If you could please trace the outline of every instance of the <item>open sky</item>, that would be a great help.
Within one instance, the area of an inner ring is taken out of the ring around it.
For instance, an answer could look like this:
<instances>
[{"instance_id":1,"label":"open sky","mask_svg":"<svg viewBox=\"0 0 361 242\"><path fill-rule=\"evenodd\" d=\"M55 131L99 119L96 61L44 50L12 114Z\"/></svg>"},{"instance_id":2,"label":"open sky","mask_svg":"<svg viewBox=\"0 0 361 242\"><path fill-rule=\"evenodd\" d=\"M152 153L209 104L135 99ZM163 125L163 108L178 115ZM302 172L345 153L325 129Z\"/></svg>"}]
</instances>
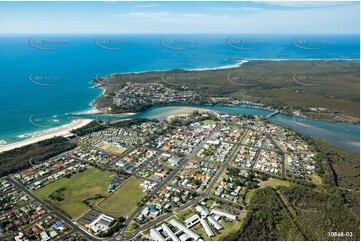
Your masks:
<instances>
[{"instance_id":1,"label":"open sky","mask_svg":"<svg viewBox=\"0 0 361 242\"><path fill-rule=\"evenodd\" d=\"M360 2L245 2L113 2L0 2L0 33L332 33L359 34L360 26Z\"/></svg>"}]
</instances>

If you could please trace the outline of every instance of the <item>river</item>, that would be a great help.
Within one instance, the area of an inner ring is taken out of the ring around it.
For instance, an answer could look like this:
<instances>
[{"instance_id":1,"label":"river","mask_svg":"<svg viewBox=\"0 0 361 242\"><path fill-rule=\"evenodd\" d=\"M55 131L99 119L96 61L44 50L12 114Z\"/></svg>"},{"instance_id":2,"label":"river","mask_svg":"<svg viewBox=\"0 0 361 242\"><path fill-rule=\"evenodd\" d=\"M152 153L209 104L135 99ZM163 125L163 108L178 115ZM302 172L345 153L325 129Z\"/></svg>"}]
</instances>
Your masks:
<instances>
[{"instance_id":1,"label":"river","mask_svg":"<svg viewBox=\"0 0 361 242\"><path fill-rule=\"evenodd\" d=\"M339 123L315 120L280 113L267 119L270 123L280 125L298 132L304 134L325 140L337 146L358 154L360 153L360 126L356 124L344 123ZM225 114L240 114L261 116L265 116L273 112L271 111L262 109L254 105L246 104L239 104L234 106L210 105L165 105L152 107L143 112L133 115L126 115L112 116L111 120L120 119L118 120L129 118L160 118L172 115L177 112L177 109L183 109L189 107L203 109L207 109ZM92 118L101 118L100 116L95 116ZM106 119L110 119L108 115Z\"/></svg>"}]
</instances>

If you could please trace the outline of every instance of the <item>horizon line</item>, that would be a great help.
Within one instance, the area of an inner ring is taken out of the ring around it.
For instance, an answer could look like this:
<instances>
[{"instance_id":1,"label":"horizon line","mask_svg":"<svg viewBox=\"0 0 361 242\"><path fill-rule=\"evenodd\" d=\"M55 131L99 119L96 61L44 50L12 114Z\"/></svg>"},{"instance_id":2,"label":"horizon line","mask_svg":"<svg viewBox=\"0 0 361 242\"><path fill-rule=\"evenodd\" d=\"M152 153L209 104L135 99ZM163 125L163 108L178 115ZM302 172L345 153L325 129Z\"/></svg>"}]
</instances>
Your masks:
<instances>
[{"instance_id":1,"label":"horizon line","mask_svg":"<svg viewBox=\"0 0 361 242\"><path fill-rule=\"evenodd\" d=\"M223 35L230 34L256 34L273 35L271 34L283 35L294 34L292 35L307 34L313 34L326 35L330 34L337 35L360 35L360 33L310 33L304 32L306 33L291 33L293 32L287 33L264 33L254 32L256 33L248 32L242 32L244 33L238 32L231 32L225 33L221 32L217 33L203 33L183 32L178 32L166 33L162 32L148 33L139 33L133 32L135 33L129 32L128 33L122 32L116 32L112 33L108 32L104 33L99 33L94 32L94 33L90 32L84 33L77 33L69 32L55 33L35 32L26 32L22 33L0 33L0 35L21 35L38 34L42 34L40 35L47 34L62 34L83 35L91 35L89 34L95 35L104 34L102 35L115 34L140 34L147 35L164 34L162 35L171 34L201 34L199 35L206 34L225 34Z\"/></svg>"}]
</instances>

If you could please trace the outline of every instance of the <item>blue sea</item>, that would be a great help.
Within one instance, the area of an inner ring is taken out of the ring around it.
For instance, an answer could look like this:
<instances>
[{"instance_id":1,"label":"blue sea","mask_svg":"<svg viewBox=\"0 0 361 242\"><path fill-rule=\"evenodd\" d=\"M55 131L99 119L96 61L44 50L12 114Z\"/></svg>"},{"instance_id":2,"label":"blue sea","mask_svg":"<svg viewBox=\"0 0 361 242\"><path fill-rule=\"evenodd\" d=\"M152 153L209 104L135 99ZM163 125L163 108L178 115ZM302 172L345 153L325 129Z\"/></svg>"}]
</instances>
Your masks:
<instances>
[{"instance_id":1,"label":"blue sea","mask_svg":"<svg viewBox=\"0 0 361 242\"><path fill-rule=\"evenodd\" d=\"M278 60L301 59L336 59L359 60L360 52L359 35L257 35L253 34L243 35L236 34L178 35L155 34L151 35L0 35L0 145L16 142L56 129L71 122L66 113L86 112L93 108L89 105L103 90L93 88L91 81L94 76L103 76L114 73L138 72L154 70L189 69L197 69L218 68L237 65L237 60L265 59ZM350 142L359 141L356 133ZM359 125L353 125L357 129L359 134ZM342 130L344 124L339 124Z\"/></svg>"}]
</instances>

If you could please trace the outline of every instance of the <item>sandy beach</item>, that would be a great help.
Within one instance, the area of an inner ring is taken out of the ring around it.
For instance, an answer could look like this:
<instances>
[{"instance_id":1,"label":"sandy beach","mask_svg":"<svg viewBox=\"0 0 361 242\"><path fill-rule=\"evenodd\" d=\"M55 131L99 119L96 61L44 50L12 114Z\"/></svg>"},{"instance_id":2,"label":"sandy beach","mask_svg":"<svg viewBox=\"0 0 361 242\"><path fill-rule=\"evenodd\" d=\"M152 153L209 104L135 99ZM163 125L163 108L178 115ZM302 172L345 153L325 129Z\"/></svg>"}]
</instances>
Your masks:
<instances>
[{"instance_id":1,"label":"sandy beach","mask_svg":"<svg viewBox=\"0 0 361 242\"><path fill-rule=\"evenodd\" d=\"M44 140L52 138L56 136L67 136L71 134L70 131L84 126L91 122L93 120L89 119L78 119L73 121L73 122L62 129L51 132L47 132L38 136L27 139L19 142L8 144L9 145L0 146L0 153L6 151L17 148L34 143Z\"/></svg>"},{"instance_id":2,"label":"sandy beach","mask_svg":"<svg viewBox=\"0 0 361 242\"><path fill-rule=\"evenodd\" d=\"M177 116L181 117L185 117L189 115L195 111L197 111L200 113L215 112L215 111L204 108L198 108L186 107L182 107L173 110L167 113L166 116L167 121L169 121L173 118Z\"/></svg>"}]
</instances>

